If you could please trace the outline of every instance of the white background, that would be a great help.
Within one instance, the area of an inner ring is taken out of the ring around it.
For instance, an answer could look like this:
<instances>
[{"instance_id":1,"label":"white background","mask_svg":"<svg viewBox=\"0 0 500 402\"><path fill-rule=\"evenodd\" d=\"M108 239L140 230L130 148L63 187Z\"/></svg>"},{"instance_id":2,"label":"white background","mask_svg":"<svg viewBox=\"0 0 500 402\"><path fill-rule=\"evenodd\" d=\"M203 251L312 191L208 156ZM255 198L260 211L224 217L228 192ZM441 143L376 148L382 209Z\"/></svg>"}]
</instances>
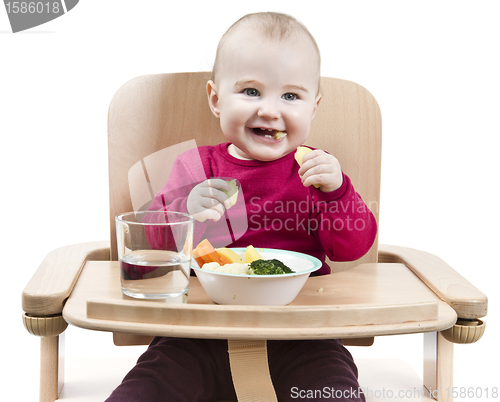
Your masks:
<instances>
[{"instance_id":1,"label":"white background","mask_svg":"<svg viewBox=\"0 0 500 402\"><path fill-rule=\"evenodd\" d=\"M21 292L47 252L55 248L74 243L108 239L107 128L107 109L114 92L129 79L146 74L210 69L219 38L232 23L248 12L272 10L290 13L306 24L319 43L323 59L322 74L354 81L366 87L380 103L383 119L383 157L380 242L422 249L437 254L489 296L488 328L480 343L455 346L455 386L460 387L500 387L500 382L488 363L498 362L498 307L499 181L500 87L499 70L500 7L498 1L251 1L101 1L83 0L65 16L22 33L11 34L6 12L0 7L0 113L2 194L2 252L4 256L2 302L5 314L1 344L7 376L2 375L2 391L17 391L16 401L36 401L38 390L38 339L28 334L21 325ZM139 353L136 347L125 350L112 346L110 335L69 328L67 334L67 357ZM408 358L418 370L422 340L419 336L377 338L374 348L351 348L356 357L387 355Z\"/></svg>"}]
</instances>

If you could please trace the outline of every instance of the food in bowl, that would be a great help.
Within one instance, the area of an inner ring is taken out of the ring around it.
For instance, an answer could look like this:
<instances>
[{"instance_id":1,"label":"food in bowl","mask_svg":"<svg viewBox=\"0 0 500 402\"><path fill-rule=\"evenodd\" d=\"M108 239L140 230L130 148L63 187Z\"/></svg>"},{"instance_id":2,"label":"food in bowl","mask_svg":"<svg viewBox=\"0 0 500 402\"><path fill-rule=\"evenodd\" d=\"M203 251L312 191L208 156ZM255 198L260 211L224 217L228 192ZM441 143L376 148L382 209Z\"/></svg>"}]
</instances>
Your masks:
<instances>
[{"instance_id":1,"label":"food in bowl","mask_svg":"<svg viewBox=\"0 0 500 402\"><path fill-rule=\"evenodd\" d=\"M262 259L262 257L252 245L249 245L246 249L244 255L245 262L250 263L254 261Z\"/></svg>"},{"instance_id":2,"label":"food in bowl","mask_svg":"<svg viewBox=\"0 0 500 402\"><path fill-rule=\"evenodd\" d=\"M284 250L259 248L259 253L263 260L278 260L295 272L277 275L267 274L260 275L227 273L207 270L204 265L201 269L194 260L192 266L200 283L212 301L218 304L239 305L254 305L281 306L286 305L293 301L302 288L311 273L321 268L322 262L316 258L302 253ZM247 248L232 248L231 250L243 258Z\"/></svg>"},{"instance_id":3,"label":"food in bowl","mask_svg":"<svg viewBox=\"0 0 500 402\"><path fill-rule=\"evenodd\" d=\"M212 262L203 264L202 269L216 272L241 275L278 275L294 273L295 271L292 270L282 262L276 259L264 260L265 259L261 259L250 262L252 263L234 263L221 265L216 262Z\"/></svg>"},{"instance_id":4,"label":"food in bowl","mask_svg":"<svg viewBox=\"0 0 500 402\"><path fill-rule=\"evenodd\" d=\"M247 247L243 256L241 256L231 249L224 247L215 249L209 241L208 239L204 239L197 245L193 251L193 257L196 261L199 267L203 267L203 265L207 263L216 262L221 266L234 263L250 263L257 260L261 260L263 258L251 244Z\"/></svg>"},{"instance_id":5,"label":"food in bowl","mask_svg":"<svg viewBox=\"0 0 500 402\"><path fill-rule=\"evenodd\" d=\"M249 264L245 263L234 263L221 265L216 262L210 262L203 265L202 269L215 272L231 274L242 275L251 275L252 273L249 267Z\"/></svg>"},{"instance_id":6,"label":"food in bowl","mask_svg":"<svg viewBox=\"0 0 500 402\"><path fill-rule=\"evenodd\" d=\"M264 260L264 259L253 260L249 265L250 269L254 275L277 275L294 273L295 271L292 270L282 262L277 259Z\"/></svg>"},{"instance_id":7,"label":"food in bowl","mask_svg":"<svg viewBox=\"0 0 500 402\"><path fill-rule=\"evenodd\" d=\"M279 259L271 259L265 260L251 244L246 248L243 256L241 256L233 250L225 247L216 249L212 246L208 240L204 238L193 251L193 255L200 268L206 269L217 272L234 274L251 275L275 275L295 273Z\"/></svg>"}]
</instances>

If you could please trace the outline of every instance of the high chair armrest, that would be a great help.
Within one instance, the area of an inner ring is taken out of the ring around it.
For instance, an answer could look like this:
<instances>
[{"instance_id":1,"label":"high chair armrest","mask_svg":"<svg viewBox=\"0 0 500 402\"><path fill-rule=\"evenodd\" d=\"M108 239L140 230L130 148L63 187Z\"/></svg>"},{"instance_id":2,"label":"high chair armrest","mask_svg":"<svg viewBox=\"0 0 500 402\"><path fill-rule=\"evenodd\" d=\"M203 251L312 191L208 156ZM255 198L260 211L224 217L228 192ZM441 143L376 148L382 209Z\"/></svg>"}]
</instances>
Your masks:
<instances>
[{"instance_id":1,"label":"high chair armrest","mask_svg":"<svg viewBox=\"0 0 500 402\"><path fill-rule=\"evenodd\" d=\"M110 260L110 246L109 242L103 241L99 242L91 242L65 246L54 250L49 253L42 262L23 291L22 298L22 308L29 316L48 316L62 313L65 300L68 298L79 277L81 271L87 260Z\"/></svg>"},{"instance_id":2,"label":"high chair armrest","mask_svg":"<svg viewBox=\"0 0 500 402\"><path fill-rule=\"evenodd\" d=\"M468 319L473 319L484 317L487 313L487 307L488 301L487 296L479 290L444 261L435 255L422 251L409 248L390 245L379 245L378 260L381 263L403 263L439 297L449 305L456 311L459 318Z\"/></svg>"}]
</instances>

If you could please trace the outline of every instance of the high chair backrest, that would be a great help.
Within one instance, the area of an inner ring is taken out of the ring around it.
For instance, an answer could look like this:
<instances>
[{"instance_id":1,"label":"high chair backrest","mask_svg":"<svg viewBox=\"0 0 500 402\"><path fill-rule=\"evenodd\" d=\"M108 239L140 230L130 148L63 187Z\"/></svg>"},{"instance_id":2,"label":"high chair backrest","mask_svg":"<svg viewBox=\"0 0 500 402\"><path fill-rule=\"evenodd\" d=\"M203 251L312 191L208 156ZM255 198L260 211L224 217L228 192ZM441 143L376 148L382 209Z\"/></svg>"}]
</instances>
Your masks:
<instances>
[{"instance_id":1,"label":"high chair backrest","mask_svg":"<svg viewBox=\"0 0 500 402\"><path fill-rule=\"evenodd\" d=\"M120 213L146 208L153 197L164 185L175 156L194 145L194 139L197 146L218 144L227 141L221 131L218 119L211 112L208 105L206 90L209 72L146 75L136 78L126 83L117 91L110 104L108 120L110 199L111 254L113 260L117 259L114 217ZM322 98L305 145L325 150L338 158L343 170L350 178L356 190L374 214L378 223L379 207L381 159L381 115L377 102L369 92L358 84L345 80L322 77L321 82ZM333 272L343 270L363 262L377 262L377 241L361 260L348 263L330 263Z\"/></svg>"}]
</instances>

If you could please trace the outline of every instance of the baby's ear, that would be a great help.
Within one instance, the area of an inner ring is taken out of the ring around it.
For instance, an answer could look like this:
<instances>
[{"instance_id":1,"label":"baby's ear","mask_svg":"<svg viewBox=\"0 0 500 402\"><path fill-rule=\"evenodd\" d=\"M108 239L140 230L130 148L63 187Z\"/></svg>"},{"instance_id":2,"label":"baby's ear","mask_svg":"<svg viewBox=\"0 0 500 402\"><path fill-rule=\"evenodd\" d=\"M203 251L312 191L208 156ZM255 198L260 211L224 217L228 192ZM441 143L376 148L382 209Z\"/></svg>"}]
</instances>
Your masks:
<instances>
[{"instance_id":1,"label":"baby's ear","mask_svg":"<svg viewBox=\"0 0 500 402\"><path fill-rule=\"evenodd\" d=\"M211 80L209 80L206 87L208 99L209 106L212 112L215 116L215 117L220 118L220 112L218 108L218 98L217 89L215 83Z\"/></svg>"},{"instance_id":2,"label":"baby's ear","mask_svg":"<svg viewBox=\"0 0 500 402\"><path fill-rule=\"evenodd\" d=\"M321 100L322 96L319 92L315 100L315 104L312 117L311 121L315 116L319 105L319 104Z\"/></svg>"}]
</instances>

